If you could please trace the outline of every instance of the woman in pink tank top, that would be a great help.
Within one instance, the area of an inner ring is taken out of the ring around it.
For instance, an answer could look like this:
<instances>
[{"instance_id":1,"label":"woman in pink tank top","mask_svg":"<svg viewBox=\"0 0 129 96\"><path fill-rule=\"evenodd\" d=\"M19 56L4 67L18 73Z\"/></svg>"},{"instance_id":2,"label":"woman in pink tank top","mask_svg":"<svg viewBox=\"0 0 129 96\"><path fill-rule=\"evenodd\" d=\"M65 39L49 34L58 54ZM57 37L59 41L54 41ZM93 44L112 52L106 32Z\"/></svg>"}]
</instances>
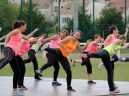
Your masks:
<instances>
[{"instance_id":1,"label":"woman in pink tank top","mask_svg":"<svg viewBox=\"0 0 129 96\"><path fill-rule=\"evenodd\" d=\"M26 24L25 22L20 20L21 21L18 21L14 22L13 27L14 30L10 32L6 35L5 44L4 43L5 49L5 57L0 60L0 69L1 69L6 65L9 63L10 63L10 65L14 74L13 79L14 83L13 81L13 89L16 90L17 90L17 85L19 89L21 88L26 89L23 84L23 80L24 76L25 68L24 64L21 65L21 62L22 58L18 56L18 53L20 49L22 39L28 40L29 38L33 36L36 31L38 31L38 29L34 30L33 32L26 36L21 33L24 32L25 32L26 28Z\"/></svg>"},{"instance_id":2,"label":"woman in pink tank top","mask_svg":"<svg viewBox=\"0 0 129 96\"><path fill-rule=\"evenodd\" d=\"M92 80L93 79L92 76L92 67L90 59L86 59L84 58L85 54L89 53L90 52L94 53L95 52L99 50L99 48L100 50L102 46L102 42L101 44L100 42L101 42L101 36L99 35L95 35L94 37L94 41L91 41L88 45L88 46L82 54L81 53L82 62L77 60L72 61L75 65L77 63L78 64L85 65L87 68L88 82L88 84L95 84L97 83ZM99 43L100 43L100 44L97 44Z\"/></svg>"}]
</instances>

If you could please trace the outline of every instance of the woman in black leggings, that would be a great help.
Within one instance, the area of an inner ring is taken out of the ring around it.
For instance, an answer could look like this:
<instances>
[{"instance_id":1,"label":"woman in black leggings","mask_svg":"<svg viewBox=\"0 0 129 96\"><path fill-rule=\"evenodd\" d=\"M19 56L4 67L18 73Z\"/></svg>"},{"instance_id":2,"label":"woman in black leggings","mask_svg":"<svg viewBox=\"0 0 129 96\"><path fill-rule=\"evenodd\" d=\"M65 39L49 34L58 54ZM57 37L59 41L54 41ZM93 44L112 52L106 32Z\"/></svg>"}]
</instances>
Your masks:
<instances>
[{"instance_id":1,"label":"woman in black leggings","mask_svg":"<svg viewBox=\"0 0 129 96\"><path fill-rule=\"evenodd\" d=\"M23 39L27 40L33 36L36 31L38 31L37 29L33 31L33 32L26 36L21 33L21 32L25 32L26 28L26 23L23 21L16 21L15 23L14 21L13 28L14 30L10 32L6 35L5 44L4 43L5 48L5 52L4 53L5 57L0 60L0 69L1 69L6 65L9 63L10 63L10 65L14 74L13 79L13 90L17 90L17 84L22 85L22 82L21 80L20 82L21 78L19 81L19 75L20 71L23 71L19 69L21 68L22 70L22 64L20 67L19 64L17 61L18 60L19 62L18 53L21 45L22 39ZM20 86L22 87L24 86Z\"/></svg>"},{"instance_id":2,"label":"woman in black leggings","mask_svg":"<svg viewBox=\"0 0 129 96\"><path fill-rule=\"evenodd\" d=\"M102 50L98 52L94 53L88 53L83 56L85 59L88 58L101 58L103 63L104 63L104 65L107 71L107 76L108 80L109 90L111 94L119 93L120 91L116 89L113 82L114 82L114 63L113 65L110 59L113 57L111 56L113 56L121 49L126 49L129 45L129 44L124 45L125 41L125 36L122 35L118 37L119 38L115 40L112 44L107 47L106 47ZM123 45L125 46L122 46Z\"/></svg>"},{"instance_id":3,"label":"woman in black leggings","mask_svg":"<svg viewBox=\"0 0 129 96\"><path fill-rule=\"evenodd\" d=\"M52 85L55 86L61 86L61 83L57 82L57 79L60 67L59 66L58 60L57 60L56 56L49 52L46 52L46 55L48 62L41 67L40 71L41 73L48 68L52 66L54 67L53 78L53 80ZM50 41L49 46L51 48L58 48L58 43L62 41L60 40L62 40L66 37L67 31L65 30L63 31L58 33L57 36L59 38L54 39Z\"/></svg>"},{"instance_id":4,"label":"woman in black leggings","mask_svg":"<svg viewBox=\"0 0 129 96\"><path fill-rule=\"evenodd\" d=\"M59 48L55 49L49 48L44 49L49 52L54 54L57 58L60 63L65 71L67 75L67 90L70 91L76 91L72 88L71 83L72 77L72 73L71 68L69 62L67 58L69 57L70 53L71 53L76 49L77 49L82 52L85 48L86 48L87 44L85 46L81 47L80 48L79 41L77 41L81 39L81 32L77 32L73 35L75 36L69 36L62 40L59 44Z\"/></svg>"}]
</instances>

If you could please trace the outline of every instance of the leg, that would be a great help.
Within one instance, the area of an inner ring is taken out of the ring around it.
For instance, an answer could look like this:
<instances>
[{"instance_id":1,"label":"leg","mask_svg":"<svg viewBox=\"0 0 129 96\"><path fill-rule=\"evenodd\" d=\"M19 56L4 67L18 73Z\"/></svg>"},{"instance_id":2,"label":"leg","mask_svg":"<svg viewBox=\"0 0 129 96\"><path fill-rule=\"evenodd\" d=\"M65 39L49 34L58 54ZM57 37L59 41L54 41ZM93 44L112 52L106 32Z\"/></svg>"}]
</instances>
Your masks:
<instances>
[{"instance_id":1,"label":"leg","mask_svg":"<svg viewBox=\"0 0 129 96\"><path fill-rule=\"evenodd\" d=\"M4 58L0 60L0 69L1 69L10 62L13 58L15 54L13 50L14 49L9 48L5 48L5 53L4 51L5 57Z\"/></svg>"},{"instance_id":2,"label":"leg","mask_svg":"<svg viewBox=\"0 0 129 96\"><path fill-rule=\"evenodd\" d=\"M110 91L114 91L115 90L114 85L113 81L114 83L113 76L114 73L112 65L110 61L110 59L106 58L104 59L102 59L102 60L107 71L107 75L109 88Z\"/></svg>"},{"instance_id":3,"label":"leg","mask_svg":"<svg viewBox=\"0 0 129 96\"><path fill-rule=\"evenodd\" d=\"M24 83L23 85L24 81L24 79L26 68L25 70L25 65L21 57L19 56L15 57L17 58L17 60L19 67L19 80L18 85L20 86L24 86Z\"/></svg>"},{"instance_id":4,"label":"leg","mask_svg":"<svg viewBox=\"0 0 129 96\"><path fill-rule=\"evenodd\" d=\"M28 56L28 58L24 60L24 63L30 63L33 59L34 58L36 53L35 52L33 49L30 49L28 53L29 58Z\"/></svg>"},{"instance_id":5,"label":"leg","mask_svg":"<svg viewBox=\"0 0 129 96\"><path fill-rule=\"evenodd\" d=\"M54 69L54 73L53 73L54 75L53 78L54 76L53 81L57 81L57 79L60 67L58 61L56 57L55 60L55 61L53 65Z\"/></svg>"},{"instance_id":6,"label":"leg","mask_svg":"<svg viewBox=\"0 0 129 96\"><path fill-rule=\"evenodd\" d=\"M41 72L48 68L49 67L50 67L54 64L55 60L55 56L51 53L47 53L46 55L48 60L47 63L42 66L40 70L41 70Z\"/></svg>"},{"instance_id":7,"label":"leg","mask_svg":"<svg viewBox=\"0 0 129 96\"><path fill-rule=\"evenodd\" d=\"M17 61L15 57L12 57L14 58L10 61L10 65L13 72L14 73L13 78L13 89L17 89L18 78L19 74L19 67Z\"/></svg>"},{"instance_id":8,"label":"leg","mask_svg":"<svg viewBox=\"0 0 129 96\"><path fill-rule=\"evenodd\" d=\"M68 59L64 57L63 57L59 59L59 61L61 64L67 75L67 87L68 89L71 88L71 83L72 77L72 73L70 65Z\"/></svg>"}]
</instances>

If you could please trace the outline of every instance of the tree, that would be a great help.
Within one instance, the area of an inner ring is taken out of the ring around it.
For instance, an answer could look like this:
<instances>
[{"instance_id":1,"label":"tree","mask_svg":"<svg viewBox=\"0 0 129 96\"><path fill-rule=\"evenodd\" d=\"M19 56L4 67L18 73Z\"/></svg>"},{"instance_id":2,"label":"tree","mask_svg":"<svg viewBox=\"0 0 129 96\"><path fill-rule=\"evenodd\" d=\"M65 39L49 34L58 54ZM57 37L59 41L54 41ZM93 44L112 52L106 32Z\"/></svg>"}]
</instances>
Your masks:
<instances>
[{"instance_id":1,"label":"tree","mask_svg":"<svg viewBox=\"0 0 129 96\"><path fill-rule=\"evenodd\" d=\"M96 30L99 31L97 32L101 34L104 30L105 34L106 35L111 34L108 32L109 26L113 25L117 25L120 31L120 33L123 32L125 27L122 15L122 12L117 10L113 7L108 5L105 9L103 9L100 15L100 18L97 20L96 21L95 25L96 23Z\"/></svg>"},{"instance_id":2,"label":"tree","mask_svg":"<svg viewBox=\"0 0 129 96\"><path fill-rule=\"evenodd\" d=\"M91 20L91 16L87 14L86 13L84 17L81 11L79 11L79 19L78 17L79 21L78 19L79 22L78 26L79 24L78 28L81 32L82 30L83 38L82 36L82 41L85 42L87 38L88 39L91 38L91 37L93 33L91 30L93 25ZM73 30L73 20L70 20L68 23L68 28L69 32L71 30Z\"/></svg>"},{"instance_id":3,"label":"tree","mask_svg":"<svg viewBox=\"0 0 129 96\"><path fill-rule=\"evenodd\" d=\"M8 0L0 0L0 27L2 27L2 30L1 35L4 35L8 33L11 29L12 22L17 19L17 17L19 13L18 10L19 12L18 6L9 2Z\"/></svg>"}]
</instances>

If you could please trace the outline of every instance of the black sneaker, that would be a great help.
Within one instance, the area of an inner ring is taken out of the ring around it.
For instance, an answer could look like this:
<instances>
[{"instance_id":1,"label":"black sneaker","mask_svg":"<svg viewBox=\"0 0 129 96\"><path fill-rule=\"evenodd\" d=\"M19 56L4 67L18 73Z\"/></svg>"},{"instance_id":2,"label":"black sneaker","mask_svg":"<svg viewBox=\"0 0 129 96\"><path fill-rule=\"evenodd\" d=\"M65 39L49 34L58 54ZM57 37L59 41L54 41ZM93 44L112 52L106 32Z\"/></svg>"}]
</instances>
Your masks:
<instances>
[{"instance_id":1,"label":"black sneaker","mask_svg":"<svg viewBox=\"0 0 129 96\"><path fill-rule=\"evenodd\" d=\"M75 90L71 87L66 89L68 90L66 91L70 91L75 92L77 91Z\"/></svg>"},{"instance_id":2,"label":"black sneaker","mask_svg":"<svg viewBox=\"0 0 129 96\"><path fill-rule=\"evenodd\" d=\"M91 80L92 81L88 81L88 84L91 85L96 84L96 82L95 82Z\"/></svg>"},{"instance_id":3,"label":"black sneaker","mask_svg":"<svg viewBox=\"0 0 129 96\"><path fill-rule=\"evenodd\" d=\"M18 84L18 89L21 90L28 90L28 88L27 88L23 85L24 86L19 86Z\"/></svg>"},{"instance_id":4,"label":"black sneaker","mask_svg":"<svg viewBox=\"0 0 129 96\"><path fill-rule=\"evenodd\" d=\"M56 81L53 81L52 84L52 86L61 86L62 84Z\"/></svg>"},{"instance_id":5,"label":"black sneaker","mask_svg":"<svg viewBox=\"0 0 129 96\"><path fill-rule=\"evenodd\" d=\"M35 79L38 80L42 80L42 78L38 76L35 76Z\"/></svg>"}]
</instances>

